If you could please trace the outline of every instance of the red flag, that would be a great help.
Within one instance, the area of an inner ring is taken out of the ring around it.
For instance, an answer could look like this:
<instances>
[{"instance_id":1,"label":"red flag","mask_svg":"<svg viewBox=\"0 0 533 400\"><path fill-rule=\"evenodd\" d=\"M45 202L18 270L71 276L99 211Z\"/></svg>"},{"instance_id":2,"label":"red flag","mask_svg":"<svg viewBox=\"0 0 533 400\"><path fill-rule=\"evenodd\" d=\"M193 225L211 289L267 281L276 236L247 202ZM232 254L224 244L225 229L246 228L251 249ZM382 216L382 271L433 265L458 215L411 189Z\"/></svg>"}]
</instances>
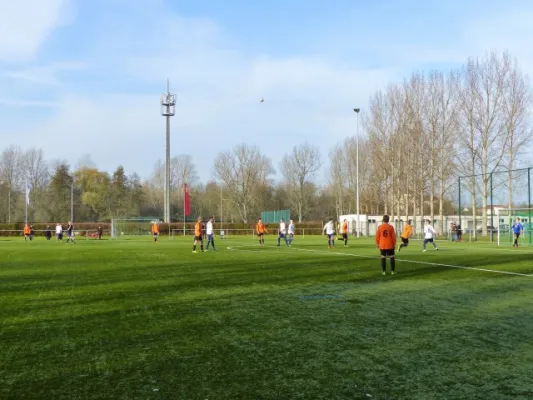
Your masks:
<instances>
[{"instance_id":1,"label":"red flag","mask_svg":"<svg viewBox=\"0 0 533 400\"><path fill-rule=\"evenodd\" d=\"M189 189L187 184L184 184L184 212L185 216L189 216L190 214L190 202Z\"/></svg>"}]
</instances>

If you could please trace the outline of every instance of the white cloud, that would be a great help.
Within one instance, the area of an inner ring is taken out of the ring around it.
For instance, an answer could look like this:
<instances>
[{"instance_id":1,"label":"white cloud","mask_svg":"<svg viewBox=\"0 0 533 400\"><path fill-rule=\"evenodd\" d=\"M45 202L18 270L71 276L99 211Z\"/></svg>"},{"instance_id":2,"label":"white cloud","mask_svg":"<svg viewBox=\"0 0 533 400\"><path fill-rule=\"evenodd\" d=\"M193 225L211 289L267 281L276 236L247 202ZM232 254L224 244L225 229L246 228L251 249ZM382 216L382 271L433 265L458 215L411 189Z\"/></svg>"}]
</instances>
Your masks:
<instances>
[{"instance_id":1,"label":"white cloud","mask_svg":"<svg viewBox=\"0 0 533 400\"><path fill-rule=\"evenodd\" d=\"M387 42L379 43L385 56L390 52L390 60L375 68L362 68L363 63L356 53L351 61L325 53L281 56L272 54L252 55L242 50L241 43L213 21L203 18L186 18L174 16L158 2L148 9L140 7L139 1L125 12L111 14L96 23L86 50L87 57L83 63L43 64L39 67L30 66L11 73L10 77L27 83L58 84L61 71L83 68L79 81L72 86L59 85L49 101L41 100L30 103L11 100L10 105L54 106L46 117L36 117L18 133L19 142L43 147L48 158L68 159L72 165L85 154L90 154L97 166L110 171L121 163L130 172L138 172L145 177L149 175L156 159L164 156L164 120L159 113L159 95L165 88L165 79L170 78L172 91L178 94L176 115L172 120L172 154L192 154L204 181L211 177L212 161L218 152L243 142L258 145L265 154L272 158L275 168L285 152L304 140L321 147L325 161L330 149L339 141L355 133L354 106L364 109L371 94L408 74L417 63L439 62L460 63L469 55L481 55L495 44L502 45L521 35L520 29L497 43L497 33L489 37L491 24L467 27L455 35L463 40L456 45L446 38L430 47L425 43L403 43L397 39L391 49ZM516 50L525 52L529 45L524 38ZM26 57L34 53L26 49ZM258 103L263 95L266 103Z\"/></svg>"},{"instance_id":2,"label":"white cloud","mask_svg":"<svg viewBox=\"0 0 533 400\"><path fill-rule=\"evenodd\" d=\"M0 61L23 61L32 59L36 54L54 29L66 22L70 14L71 9L69 0L28 0L22 1L0 0Z\"/></svg>"},{"instance_id":3,"label":"white cloud","mask_svg":"<svg viewBox=\"0 0 533 400\"><path fill-rule=\"evenodd\" d=\"M83 70L84 66L81 62L58 62L52 64L33 67L29 67L17 70L13 70L9 72L4 72L3 75L9 78L27 81L32 83L50 85L54 85L60 82L58 75L63 72Z\"/></svg>"}]
</instances>

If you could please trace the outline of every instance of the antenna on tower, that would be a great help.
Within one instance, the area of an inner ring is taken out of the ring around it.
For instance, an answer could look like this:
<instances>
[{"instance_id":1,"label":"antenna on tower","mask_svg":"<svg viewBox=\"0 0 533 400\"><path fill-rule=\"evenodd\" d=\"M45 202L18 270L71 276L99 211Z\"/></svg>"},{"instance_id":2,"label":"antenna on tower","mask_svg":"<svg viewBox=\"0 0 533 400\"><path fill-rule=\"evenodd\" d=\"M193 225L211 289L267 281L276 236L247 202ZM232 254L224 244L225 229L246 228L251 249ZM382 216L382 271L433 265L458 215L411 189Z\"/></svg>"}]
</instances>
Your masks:
<instances>
[{"instance_id":1,"label":"antenna on tower","mask_svg":"<svg viewBox=\"0 0 533 400\"><path fill-rule=\"evenodd\" d=\"M175 114L176 95L170 92L169 80L167 77L167 91L161 95L160 101L161 109L161 115L166 117L166 152L165 175L164 205L164 223L171 223L170 212L170 117L174 116Z\"/></svg>"}]
</instances>

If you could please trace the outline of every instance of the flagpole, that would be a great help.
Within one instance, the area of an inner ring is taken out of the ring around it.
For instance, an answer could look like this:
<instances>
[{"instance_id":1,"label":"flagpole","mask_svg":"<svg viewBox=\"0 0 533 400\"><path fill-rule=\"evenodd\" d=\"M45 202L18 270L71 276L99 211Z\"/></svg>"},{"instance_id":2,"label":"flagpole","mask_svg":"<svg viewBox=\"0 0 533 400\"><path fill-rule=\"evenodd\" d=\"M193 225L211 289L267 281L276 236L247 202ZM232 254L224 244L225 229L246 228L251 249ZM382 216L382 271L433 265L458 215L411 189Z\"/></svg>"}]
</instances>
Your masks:
<instances>
[{"instance_id":1,"label":"flagpole","mask_svg":"<svg viewBox=\"0 0 533 400\"><path fill-rule=\"evenodd\" d=\"M25 214L25 224L29 223L28 222L28 209L29 197L29 193L28 189L29 189L27 181L27 178L26 181L26 189Z\"/></svg>"},{"instance_id":2,"label":"flagpole","mask_svg":"<svg viewBox=\"0 0 533 400\"><path fill-rule=\"evenodd\" d=\"M24 221L25 224L28 224L28 199L29 195L28 190L28 181L26 178L26 217Z\"/></svg>"}]
</instances>

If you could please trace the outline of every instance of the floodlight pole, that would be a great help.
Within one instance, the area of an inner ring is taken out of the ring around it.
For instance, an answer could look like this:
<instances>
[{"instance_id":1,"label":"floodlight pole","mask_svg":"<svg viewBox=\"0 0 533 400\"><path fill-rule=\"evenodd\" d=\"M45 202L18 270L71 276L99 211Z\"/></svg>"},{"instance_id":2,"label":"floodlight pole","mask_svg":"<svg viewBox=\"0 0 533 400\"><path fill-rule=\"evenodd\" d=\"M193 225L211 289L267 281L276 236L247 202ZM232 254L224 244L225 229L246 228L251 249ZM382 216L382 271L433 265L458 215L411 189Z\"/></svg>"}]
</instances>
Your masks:
<instances>
[{"instance_id":1,"label":"floodlight pole","mask_svg":"<svg viewBox=\"0 0 533 400\"><path fill-rule=\"evenodd\" d=\"M169 81L167 78L167 91L161 95L160 101L161 107L161 115L166 117L166 148L165 171L164 203L164 223L170 223L170 117L175 116L175 109L176 95L169 92Z\"/></svg>"},{"instance_id":2,"label":"floodlight pole","mask_svg":"<svg viewBox=\"0 0 533 400\"><path fill-rule=\"evenodd\" d=\"M359 182L359 116L360 108L354 108L353 111L357 114L356 131L356 204L357 214L356 237L360 238L360 205Z\"/></svg>"}]
</instances>

